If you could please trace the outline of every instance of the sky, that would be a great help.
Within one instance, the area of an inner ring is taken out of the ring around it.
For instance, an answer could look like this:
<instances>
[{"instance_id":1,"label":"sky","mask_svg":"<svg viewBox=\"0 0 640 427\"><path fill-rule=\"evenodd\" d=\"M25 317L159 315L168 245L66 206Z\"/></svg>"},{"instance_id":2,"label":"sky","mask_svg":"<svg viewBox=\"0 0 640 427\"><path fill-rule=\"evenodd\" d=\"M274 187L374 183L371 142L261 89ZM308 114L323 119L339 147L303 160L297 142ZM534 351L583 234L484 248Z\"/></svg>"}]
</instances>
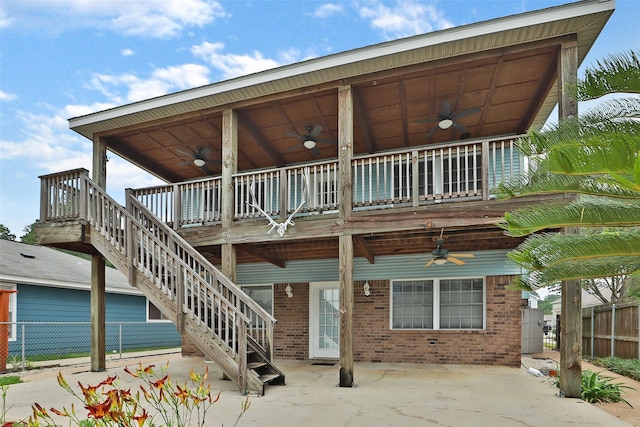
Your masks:
<instances>
[{"instance_id":1,"label":"sky","mask_svg":"<svg viewBox=\"0 0 640 427\"><path fill-rule=\"evenodd\" d=\"M303 60L376 44L386 41L568 3L554 0L348 0L341 1L287 0L216 1L212 0L0 0L0 222L19 238L39 216L39 175L79 168L91 169L92 142L69 129L68 119L164 94L172 93ZM583 68L610 54L640 48L640 0L617 0L616 10L583 64ZM125 189L158 185L158 180L110 152L107 174L107 192L122 203Z\"/></svg>"}]
</instances>

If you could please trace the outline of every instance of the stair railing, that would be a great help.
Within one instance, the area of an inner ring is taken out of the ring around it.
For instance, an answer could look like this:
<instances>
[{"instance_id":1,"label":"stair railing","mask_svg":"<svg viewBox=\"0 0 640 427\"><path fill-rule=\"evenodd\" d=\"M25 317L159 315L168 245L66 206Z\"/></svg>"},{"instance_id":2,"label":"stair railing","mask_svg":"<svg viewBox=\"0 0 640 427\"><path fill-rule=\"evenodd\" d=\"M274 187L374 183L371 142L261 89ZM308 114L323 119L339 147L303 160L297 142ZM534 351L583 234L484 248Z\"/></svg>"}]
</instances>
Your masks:
<instances>
[{"instance_id":1,"label":"stair railing","mask_svg":"<svg viewBox=\"0 0 640 427\"><path fill-rule=\"evenodd\" d=\"M128 194L127 199L128 210L124 208L90 180L86 169L78 169L70 171L41 176L41 217L43 221L66 220L85 220L112 245L112 249L121 254L128 261L130 274L144 274L169 301L175 302L176 322L180 328L181 316L187 316L204 326L214 339L223 344L239 364L239 378L245 378L247 334L261 346L267 355L272 356L272 346L274 318L224 275L181 237Z\"/></svg>"}]
</instances>

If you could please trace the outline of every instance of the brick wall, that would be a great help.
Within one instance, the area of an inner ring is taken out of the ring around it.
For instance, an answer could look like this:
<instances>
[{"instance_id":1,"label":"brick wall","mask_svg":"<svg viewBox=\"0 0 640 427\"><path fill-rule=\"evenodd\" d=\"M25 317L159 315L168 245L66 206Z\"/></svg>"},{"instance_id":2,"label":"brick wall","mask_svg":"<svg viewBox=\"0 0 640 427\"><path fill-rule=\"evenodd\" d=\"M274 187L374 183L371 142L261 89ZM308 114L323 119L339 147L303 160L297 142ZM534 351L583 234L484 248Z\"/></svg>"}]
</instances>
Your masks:
<instances>
[{"instance_id":1,"label":"brick wall","mask_svg":"<svg viewBox=\"0 0 640 427\"><path fill-rule=\"evenodd\" d=\"M513 276L491 276L486 279L487 310L486 329L481 331L406 331L390 330L389 324L390 308L389 281L369 281L371 296L365 297L362 291L363 282L355 282L354 349L354 360L367 362L465 364L520 366L521 348L521 292L505 289L513 280ZM286 284L274 285L274 315L278 322L274 334L274 357L288 359L307 359L309 352L309 289L308 284L291 284L294 294L292 298L286 298L285 291Z\"/></svg>"},{"instance_id":2,"label":"brick wall","mask_svg":"<svg viewBox=\"0 0 640 427\"><path fill-rule=\"evenodd\" d=\"M370 297L365 297L362 291L363 282L355 282L354 349L354 360L366 362L460 364L520 366L521 350L521 292L505 289L513 280L513 276L488 276L486 280L486 329L481 331L408 331L390 330L389 320L390 312L390 286L388 281L370 281ZM289 299L284 291L288 283L274 284L274 316L278 321L274 330L274 358L304 360L309 359L309 283L290 283L294 295ZM182 355L202 355L199 349L183 336Z\"/></svg>"}]
</instances>

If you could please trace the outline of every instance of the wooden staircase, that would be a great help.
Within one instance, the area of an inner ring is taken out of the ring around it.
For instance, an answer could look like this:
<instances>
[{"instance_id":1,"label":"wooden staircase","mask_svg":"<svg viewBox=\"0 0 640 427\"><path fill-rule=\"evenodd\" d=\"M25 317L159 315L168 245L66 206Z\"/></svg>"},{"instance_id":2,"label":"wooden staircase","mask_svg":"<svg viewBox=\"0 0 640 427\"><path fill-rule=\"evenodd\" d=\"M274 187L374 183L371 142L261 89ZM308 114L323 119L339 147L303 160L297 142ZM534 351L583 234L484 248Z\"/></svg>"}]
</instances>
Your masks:
<instances>
[{"instance_id":1,"label":"wooden staircase","mask_svg":"<svg viewBox=\"0 0 640 427\"><path fill-rule=\"evenodd\" d=\"M89 242L108 260L128 277L131 285L136 287L176 325L177 329L195 343L210 359L218 364L226 375L238 385L241 393L263 395L266 384L285 385L285 376L272 362L273 330L275 319L225 276L178 234L156 217L133 197L128 195L126 208L122 207L91 181L85 169L42 176L41 222L82 222L90 225Z\"/></svg>"}]
</instances>

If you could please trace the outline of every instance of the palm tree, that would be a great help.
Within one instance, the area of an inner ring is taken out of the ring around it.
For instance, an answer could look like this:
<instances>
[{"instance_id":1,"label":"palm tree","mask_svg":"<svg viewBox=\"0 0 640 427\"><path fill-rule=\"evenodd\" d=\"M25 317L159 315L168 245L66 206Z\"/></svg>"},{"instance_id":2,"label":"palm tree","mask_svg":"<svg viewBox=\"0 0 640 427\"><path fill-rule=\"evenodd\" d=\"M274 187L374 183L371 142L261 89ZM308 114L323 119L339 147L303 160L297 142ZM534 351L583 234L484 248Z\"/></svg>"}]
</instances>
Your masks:
<instances>
[{"instance_id":1,"label":"palm tree","mask_svg":"<svg viewBox=\"0 0 640 427\"><path fill-rule=\"evenodd\" d=\"M503 228L512 236L530 236L508 256L530 273L520 281L524 288L532 289L566 280L636 275L640 274L640 95L640 68L640 52L631 51L597 62L597 67L587 70L575 88L576 99L584 101L610 94L630 94L598 103L597 107L582 115L561 120L558 124L547 130L532 130L518 142L520 150L532 159L530 173L519 181L501 185L498 191L499 197L506 198L548 193L561 193L575 195L569 203L529 207L505 214ZM569 234L554 232L564 227L584 227L602 231L597 233Z\"/></svg>"}]
</instances>

